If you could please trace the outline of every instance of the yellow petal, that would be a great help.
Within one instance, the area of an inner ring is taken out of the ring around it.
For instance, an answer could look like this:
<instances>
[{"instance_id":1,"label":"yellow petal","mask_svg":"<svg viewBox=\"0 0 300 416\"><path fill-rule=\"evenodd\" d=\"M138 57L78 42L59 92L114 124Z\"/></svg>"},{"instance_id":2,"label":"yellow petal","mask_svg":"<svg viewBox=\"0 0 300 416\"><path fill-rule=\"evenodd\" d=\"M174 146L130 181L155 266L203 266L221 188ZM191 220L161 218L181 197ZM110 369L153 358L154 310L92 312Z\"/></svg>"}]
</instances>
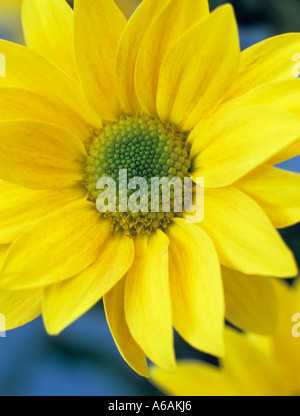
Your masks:
<instances>
[{"instance_id":1,"label":"yellow petal","mask_svg":"<svg viewBox=\"0 0 300 416\"><path fill-rule=\"evenodd\" d=\"M170 293L169 284L168 261L168 252L169 240L163 232L159 230L150 237L144 235L136 238L135 243L136 251L134 263L128 272L126 280L125 297L125 314L128 326L133 337L145 353L154 363L168 371L175 371L175 359L174 355Z\"/></svg>"},{"instance_id":2,"label":"yellow petal","mask_svg":"<svg viewBox=\"0 0 300 416\"><path fill-rule=\"evenodd\" d=\"M144 353L135 341L130 332L125 318L124 301L125 282L126 278L117 283L111 291L104 296L104 303L107 320L108 323L115 342L122 356L127 363L131 367L140 375L144 377L149 377L149 372L146 358Z\"/></svg>"},{"instance_id":3,"label":"yellow petal","mask_svg":"<svg viewBox=\"0 0 300 416\"><path fill-rule=\"evenodd\" d=\"M271 351L266 350L265 345L265 338L257 335L245 335L228 328L226 331L226 344L227 352L223 362L224 369L226 374L232 381L233 385L237 387L243 396L279 396L286 394L286 389L282 374L274 362L271 355Z\"/></svg>"},{"instance_id":4,"label":"yellow petal","mask_svg":"<svg viewBox=\"0 0 300 416\"><path fill-rule=\"evenodd\" d=\"M282 228L290 226L300 221L300 175L267 166L261 166L239 181L235 186L249 195L259 203L272 221L276 228Z\"/></svg>"},{"instance_id":5,"label":"yellow petal","mask_svg":"<svg viewBox=\"0 0 300 416\"><path fill-rule=\"evenodd\" d=\"M267 161L267 164L273 166L292 158L296 157L300 155L300 136L299 139L292 144L288 146L283 149L277 154Z\"/></svg>"},{"instance_id":6,"label":"yellow petal","mask_svg":"<svg viewBox=\"0 0 300 416\"><path fill-rule=\"evenodd\" d=\"M93 263L98 257L100 248L110 232L110 221L102 221L93 203L81 202L70 205L63 210L43 219L27 231L11 246L5 259L0 275L0 285L6 289L24 290L53 284L75 276Z\"/></svg>"},{"instance_id":7,"label":"yellow petal","mask_svg":"<svg viewBox=\"0 0 300 416\"><path fill-rule=\"evenodd\" d=\"M289 33L271 38L270 38L251 47L242 52L240 65L238 73L232 85L226 98L228 99L237 97L260 85L267 83L289 80L294 80L293 67L295 64L293 57L300 52L300 33Z\"/></svg>"},{"instance_id":8,"label":"yellow petal","mask_svg":"<svg viewBox=\"0 0 300 416\"><path fill-rule=\"evenodd\" d=\"M76 276L71 279L50 286L45 289L43 301L43 315L46 328L51 335L57 335L68 326L94 306L126 273L133 261L134 255L134 245L132 240L125 236L119 233L113 237L108 236L107 240L102 240L99 256L93 264Z\"/></svg>"},{"instance_id":9,"label":"yellow petal","mask_svg":"<svg viewBox=\"0 0 300 416\"><path fill-rule=\"evenodd\" d=\"M75 55L80 78L87 97L94 109L105 119L112 120L119 114L120 109L115 82L115 65L117 48L119 40L126 24L126 19L113 0L77 0L75 3Z\"/></svg>"},{"instance_id":10,"label":"yellow petal","mask_svg":"<svg viewBox=\"0 0 300 416\"><path fill-rule=\"evenodd\" d=\"M120 100L124 111L130 113L140 111L140 105L136 95L134 83L135 75L136 60L143 41L149 29L159 14L170 2L170 0L143 0L131 17L122 35L118 49L116 65L117 85Z\"/></svg>"},{"instance_id":11,"label":"yellow petal","mask_svg":"<svg viewBox=\"0 0 300 416\"><path fill-rule=\"evenodd\" d=\"M157 108L160 118L164 121L171 121L183 128L188 130L195 126L204 114L211 111L222 99L224 94L233 78L238 66L240 52L237 25L235 21L233 10L230 5L225 5L213 12L209 17L193 27L179 39L167 55L161 67L157 96Z\"/></svg>"},{"instance_id":12,"label":"yellow petal","mask_svg":"<svg viewBox=\"0 0 300 416\"><path fill-rule=\"evenodd\" d=\"M151 368L151 380L157 387L168 395L177 396L227 396L234 396L238 395L238 391L234 387L224 372L220 369L211 365L206 364L202 364L198 361L179 361L176 374L169 373L155 367Z\"/></svg>"},{"instance_id":13,"label":"yellow petal","mask_svg":"<svg viewBox=\"0 0 300 416\"><path fill-rule=\"evenodd\" d=\"M74 29L73 12L71 8L65 0L24 0L23 5L22 16L24 33L27 46L55 63L72 78L77 79L77 74L74 57Z\"/></svg>"},{"instance_id":14,"label":"yellow petal","mask_svg":"<svg viewBox=\"0 0 300 416\"><path fill-rule=\"evenodd\" d=\"M33 320L41 314L41 310L42 290L40 289L24 291L7 291L0 289L0 315L3 315L2 320L0 316L0 332L13 329L23 325ZM0 244L0 269L10 245L9 244ZM3 323L3 316L5 321Z\"/></svg>"},{"instance_id":15,"label":"yellow petal","mask_svg":"<svg viewBox=\"0 0 300 416\"><path fill-rule=\"evenodd\" d=\"M188 30L191 26L209 15L209 9L207 0L173 0L163 11L156 20L149 30L142 44L141 49L136 62L135 81L136 92L140 103L145 111L151 114L156 113L156 99L158 82L161 65L166 55L170 48L179 38L184 32Z\"/></svg>"},{"instance_id":16,"label":"yellow petal","mask_svg":"<svg viewBox=\"0 0 300 416\"><path fill-rule=\"evenodd\" d=\"M231 188L225 188L216 190L206 190L205 197L205 212L204 221L200 224L207 232L212 239L217 249L222 264L230 268L236 269L247 274L255 274L267 276L284 277L292 277L298 275L297 267L293 256L291 252L284 243L266 215L256 202L245 194L237 189Z\"/></svg>"},{"instance_id":17,"label":"yellow petal","mask_svg":"<svg viewBox=\"0 0 300 416\"><path fill-rule=\"evenodd\" d=\"M173 307L173 318L174 326L181 336L194 347L211 355L220 356L224 355L224 339L223 335L225 316L224 296L219 261L215 248L208 235L195 225L186 223L184 219L175 219L175 224L169 227L167 235L170 239L169 259L170 265L170 284Z\"/></svg>"},{"instance_id":18,"label":"yellow petal","mask_svg":"<svg viewBox=\"0 0 300 416\"><path fill-rule=\"evenodd\" d=\"M40 95L31 91L15 88L1 88L0 101L0 121L13 120L35 120L57 125L61 127L69 130L80 138L84 142L90 141L91 132L91 128L79 115L66 105L58 101L54 101Z\"/></svg>"},{"instance_id":19,"label":"yellow petal","mask_svg":"<svg viewBox=\"0 0 300 416\"><path fill-rule=\"evenodd\" d=\"M33 225L42 218L48 216L61 209L67 205L77 200L85 198L86 193L82 187L67 189L52 191L36 191L24 188L0 180L0 244L12 243L18 237L28 228Z\"/></svg>"},{"instance_id":20,"label":"yellow petal","mask_svg":"<svg viewBox=\"0 0 300 416\"><path fill-rule=\"evenodd\" d=\"M89 124L96 127L101 126L101 119L92 110L87 103L80 86L61 71L55 64L28 48L12 43L0 40L0 53L6 57L6 77L0 77L0 87L9 87L29 90L50 99L64 104L70 107L78 114Z\"/></svg>"},{"instance_id":21,"label":"yellow petal","mask_svg":"<svg viewBox=\"0 0 300 416\"><path fill-rule=\"evenodd\" d=\"M193 141L192 157L196 155L193 163L194 169L194 177L205 177L206 186L214 188L228 186L241 178L298 139L300 128L300 118L286 111L270 105L257 105L243 107L232 111L228 111L226 117L223 115L219 118L217 113L203 124L202 129L198 127L199 135L198 140Z\"/></svg>"},{"instance_id":22,"label":"yellow petal","mask_svg":"<svg viewBox=\"0 0 300 416\"><path fill-rule=\"evenodd\" d=\"M59 127L41 122L29 121L2 121L0 125L1 136L0 137L0 175L1 179L26 187L37 189L43 189L62 188L72 186L83 177L83 164L86 153L85 149L81 141L70 132Z\"/></svg>"},{"instance_id":23,"label":"yellow petal","mask_svg":"<svg viewBox=\"0 0 300 416\"><path fill-rule=\"evenodd\" d=\"M26 324L41 315L42 289L29 290L21 291L7 291L1 289L0 294L0 314L4 315L5 319L5 329L8 330L14 329ZM0 333L2 330L0 324Z\"/></svg>"},{"instance_id":24,"label":"yellow petal","mask_svg":"<svg viewBox=\"0 0 300 416\"><path fill-rule=\"evenodd\" d=\"M223 267L222 272L225 293L226 313L226 319L237 327L247 331L257 333L262 335L273 334L277 328L278 318L278 304L276 295L273 284L273 279L261 276L247 275L241 273L236 270L230 269Z\"/></svg>"}]
</instances>

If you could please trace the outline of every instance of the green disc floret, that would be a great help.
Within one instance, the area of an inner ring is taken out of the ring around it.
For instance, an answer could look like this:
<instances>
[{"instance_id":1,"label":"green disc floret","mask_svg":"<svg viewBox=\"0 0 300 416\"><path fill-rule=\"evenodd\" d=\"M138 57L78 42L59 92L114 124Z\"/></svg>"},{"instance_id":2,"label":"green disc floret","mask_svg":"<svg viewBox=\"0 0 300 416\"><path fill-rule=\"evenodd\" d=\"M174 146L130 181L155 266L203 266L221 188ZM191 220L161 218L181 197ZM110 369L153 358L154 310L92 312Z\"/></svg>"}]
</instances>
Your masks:
<instances>
[{"instance_id":1,"label":"green disc floret","mask_svg":"<svg viewBox=\"0 0 300 416\"><path fill-rule=\"evenodd\" d=\"M191 165L189 154L189 148L186 142L187 134L182 132L174 125L170 123L163 123L157 118L146 115L141 116L124 116L117 122L108 124L94 136L90 146L85 168L86 172L85 185L89 192L89 199L95 203L102 190L97 189L97 183L100 178L107 177L113 178L117 186L118 195L120 170L127 170L127 180L137 177L146 179L149 186L149 201L151 197L151 178L157 177L161 178L166 177L170 180L175 177L183 178L187 176ZM140 212L136 213L126 212L108 212L104 215L111 220L115 231L121 228L125 229L130 236L134 236L142 232L150 233L156 228L166 228L173 217L178 216L171 208L171 212L166 213ZM134 192L129 190L128 196Z\"/></svg>"}]
</instances>

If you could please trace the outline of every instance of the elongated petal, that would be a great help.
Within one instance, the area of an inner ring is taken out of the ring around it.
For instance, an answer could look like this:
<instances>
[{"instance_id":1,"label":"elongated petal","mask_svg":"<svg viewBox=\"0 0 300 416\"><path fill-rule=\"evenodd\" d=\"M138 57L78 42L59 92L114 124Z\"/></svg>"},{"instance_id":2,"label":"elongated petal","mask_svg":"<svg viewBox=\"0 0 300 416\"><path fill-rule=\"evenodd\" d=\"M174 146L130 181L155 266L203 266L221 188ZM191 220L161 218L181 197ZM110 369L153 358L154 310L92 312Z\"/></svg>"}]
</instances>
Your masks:
<instances>
[{"instance_id":1,"label":"elongated petal","mask_svg":"<svg viewBox=\"0 0 300 416\"><path fill-rule=\"evenodd\" d=\"M101 126L101 119L92 110L87 103L80 86L61 71L55 64L28 48L12 43L0 40L0 51L6 58L6 77L0 77L0 87L7 87L25 89L39 94L52 100L60 102L69 106L85 120L90 125L97 127Z\"/></svg>"},{"instance_id":2,"label":"elongated petal","mask_svg":"<svg viewBox=\"0 0 300 416\"><path fill-rule=\"evenodd\" d=\"M168 395L177 396L237 396L238 392L224 372L219 368L196 361L179 361L177 372L174 374L167 372L155 367L151 368L151 380L157 387Z\"/></svg>"},{"instance_id":3,"label":"elongated petal","mask_svg":"<svg viewBox=\"0 0 300 416\"><path fill-rule=\"evenodd\" d=\"M240 51L237 28L232 7L228 4L219 8L207 19L191 28L174 46L165 58L160 72L157 99L157 111L162 120L169 120L187 130L195 126L204 114L212 110L222 99L224 93L231 82L238 67Z\"/></svg>"},{"instance_id":4,"label":"elongated petal","mask_svg":"<svg viewBox=\"0 0 300 416\"><path fill-rule=\"evenodd\" d=\"M86 193L82 187L53 191L36 191L21 187L0 180L0 244L12 243L18 237L28 228L44 217L50 215L77 200L85 198Z\"/></svg>"},{"instance_id":5,"label":"elongated petal","mask_svg":"<svg viewBox=\"0 0 300 416\"><path fill-rule=\"evenodd\" d=\"M1 289L0 294L0 315L4 315L0 319L0 332L13 329L23 325L33 320L41 314L41 310L42 290L40 289L24 291L6 291ZM0 269L10 245L9 244L0 244Z\"/></svg>"},{"instance_id":6,"label":"elongated petal","mask_svg":"<svg viewBox=\"0 0 300 416\"><path fill-rule=\"evenodd\" d=\"M33 92L16 88L1 88L0 101L0 121L27 119L28 120L40 121L56 125L69 130L80 138L83 142L87 142L90 138L92 132L91 129L83 119L69 107L60 102L51 100Z\"/></svg>"},{"instance_id":7,"label":"elongated petal","mask_svg":"<svg viewBox=\"0 0 300 416\"><path fill-rule=\"evenodd\" d=\"M21 291L7 291L1 289L0 294L0 314L5 317L5 330L9 330L17 328L26 324L40 316L41 314L42 289L29 290ZM0 326L0 332L2 331L1 324Z\"/></svg>"},{"instance_id":8,"label":"elongated petal","mask_svg":"<svg viewBox=\"0 0 300 416\"><path fill-rule=\"evenodd\" d=\"M208 235L195 225L186 223L184 219L176 219L174 225L169 227L168 234L170 241L170 284L173 306L173 316L174 326L181 336L194 347L211 355L220 356L224 355L224 339L223 335L225 316L224 296L219 261L215 248Z\"/></svg>"},{"instance_id":9,"label":"elongated petal","mask_svg":"<svg viewBox=\"0 0 300 416\"><path fill-rule=\"evenodd\" d=\"M120 101L124 110L129 113L140 111L140 105L136 95L134 83L135 75L136 60L143 41L149 29L159 14L170 2L170 0L143 0L140 5L131 17L122 35L118 49L116 66L117 86Z\"/></svg>"},{"instance_id":10,"label":"elongated petal","mask_svg":"<svg viewBox=\"0 0 300 416\"><path fill-rule=\"evenodd\" d=\"M1 179L26 187L36 189L41 189L64 188L73 185L83 177L83 163L86 152L82 142L70 132L46 123L30 121L9 121L7 122L0 122L0 129L1 133L0 142L1 151L0 156L0 175Z\"/></svg>"},{"instance_id":11,"label":"elongated petal","mask_svg":"<svg viewBox=\"0 0 300 416\"><path fill-rule=\"evenodd\" d=\"M288 112L271 105L254 105L227 112L226 116L218 117L217 113L208 121L203 124L198 141L193 141L192 156L197 155L194 160L194 176L205 177L206 186L214 188L228 186L235 182L282 150L287 146L295 142L299 138L300 124L300 118Z\"/></svg>"},{"instance_id":12,"label":"elongated petal","mask_svg":"<svg viewBox=\"0 0 300 416\"><path fill-rule=\"evenodd\" d=\"M236 183L236 187L240 189L257 201L267 214L276 228L282 228L290 226L300 221L300 175L267 166L261 166L242 179Z\"/></svg>"},{"instance_id":13,"label":"elongated petal","mask_svg":"<svg viewBox=\"0 0 300 416\"><path fill-rule=\"evenodd\" d=\"M59 67L71 77L77 80L77 74L74 57L74 29L73 12L71 8L65 0L24 0L22 17L24 33L27 46L56 63Z\"/></svg>"},{"instance_id":14,"label":"elongated petal","mask_svg":"<svg viewBox=\"0 0 300 416\"><path fill-rule=\"evenodd\" d=\"M266 162L268 165L273 166L290 159L296 157L300 155L300 136L299 139L290 145L284 148L278 153Z\"/></svg>"},{"instance_id":15,"label":"elongated petal","mask_svg":"<svg viewBox=\"0 0 300 416\"><path fill-rule=\"evenodd\" d=\"M223 364L226 375L232 380L233 385L240 389L241 396L278 396L285 395L287 391L283 378L278 366L274 365L270 348L265 348L266 341L265 337L251 334L249 335L241 334L229 328L226 331L226 341L227 353L223 361Z\"/></svg>"},{"instance_id":16,"label":"elongated petal","mask_svg":"<svg viewBox=\"0 0 300 416\"><path fill-rule=\"evenodd\" d=\"M296 65L296 61L292 59L300 52L300 33L289 33L274 37L254 45L242 52L240 65L238 73L227 95L227 99L239 96L260 85L267 83L296 79L292 69Z\"/></svg>"},{"instance_id":17,"label":"elongated petal","mask_svg":"<svg viewBox=\"0 0 300 416\"><path fill-rule=\"evenodd\" d=\"M75 276L89 266L98 258L100 248L108 236L110 227L110 222L101 220L94 205L87 202L73 204L49 217L40 221L25 233L11 246L5 259L0 275L0 285L5 289L24 290L54 284Z\"/></svg>"},{"instance_id":18,"label":"elongated petal","mask_svg":"<svg viewBox=\"0 0 300 416\"><path fill-rule=\"evenodd\" d=\"M247 331L257 333L263 335L269 335L274 334L278 323L278 306L277 297L274 288L273 279L260 276L246 275L241 273L236 270L230 269L223 267L222 272L225 292L226 314L226 319L237 327Z\"/></svg>"},{"instance_id":19,"label":"elongated petal","mask_svg":"<svg viewBox=\"0 0 300 416\"><path fill-rule=\"evenodd\" d=\"M119 40L126 24L126 19L113 0L94 0L90 1L82 0L75 1L75 51L76 61L81 81L88 99L95 110L105 119L112 120L119 114L120 109L115 82L115 68L116 54Z\"/></svg>"},{"instance_id":20,"label":"elongated petal","mask_svg":"<svg viewBox=\"0 0 300 416\"><path fill-rule=\"evenodd\" d=\"M209 15L209 9L207 0L173 0L163 11L156 20L149 30L142 44L140 52L137 59L135 75L135 87L139 101L145 111L149 113L156 113L156 101L158 82L161 65L166 55L170 48L184 32L188 30L191 26Z\"/></svg>"},{"instance_id":21,"label":"elongated petal","mask_svg":"<svg viewBox=\"0 0 300 416\"><path fill-rule=\"evenodd\" d=\"M137 237L135 242L136 252L134 263L127 275L125 293L125 313L127 322L131 333L136 341L149 358L155 363L168 371L173 371L175 367L172 326L171 303L169 285L168 260L168 250L169 240L163 232L159 230L149 238L148 236L143 236Z\"/></svg>"},{"instance_id":22,"label":"elongated petal","mask_svg":"<svg viewBox=\"0 0 300 416\"><path fill-rule=\"evenodd\" d=\"M200 224L208 233L214 242L222 264L230 268L236 269L247 274L254 274L279 277L291 277L297 275L297 267L291 251L286 246L266 215L256 202L244 193L234 188L226 188L215 190L206 190L205 197L205 214L204 221Z\"/></svg>"},{"instance_id":23,"label":"elongated petal","mask_svg":"<svg viewBox=\"0 0 300 416\"><path fill-rule=\"evenodd\" d=\"M195 155L199 149L204 149L205 143L201 136L207 122L212 124L217 121L209 117L214 117L225 120L234 111L242 108L246 106L250 106L260 104L267 104L274 105L297 115L300 116L300 98L299 80L294 80L292 81L285 81L266 84L253 89L241 96L223 104L218 109L215 115L208 115L207 120L201 120L189 135L188 140L191 143L196 143L193 147L193 155Z\"/></svg>"},{"instance_id":24,"label":"elongated petal","mask_svg":"<svg viewBox=\"0 0 300 416\"><path fill-rule=\"evenodd\" d=\"M107 320L108 323L115 342L124 360L140 375L145 377L149 377L149 372L145 354L135 341L130 332L126 322L124 304L124 296L126 277L117 283L111 291L104 296L104 303Z\"/></svg>"},{"instance_id":25,"label":"elongated petal","mask_svg":"<svg viewBox=\"0 0 300 416\"><path fill-rule=\"evenodd\" d=\"M43 304L43 311L44 321L49 334L56 335L89 310L124 276L131 265L134 257L134 244L129 238L121 234L109 238L102 242L99 256L93 264L72 279L50 286L45 289Z\"/></svg>"}]
</instances>

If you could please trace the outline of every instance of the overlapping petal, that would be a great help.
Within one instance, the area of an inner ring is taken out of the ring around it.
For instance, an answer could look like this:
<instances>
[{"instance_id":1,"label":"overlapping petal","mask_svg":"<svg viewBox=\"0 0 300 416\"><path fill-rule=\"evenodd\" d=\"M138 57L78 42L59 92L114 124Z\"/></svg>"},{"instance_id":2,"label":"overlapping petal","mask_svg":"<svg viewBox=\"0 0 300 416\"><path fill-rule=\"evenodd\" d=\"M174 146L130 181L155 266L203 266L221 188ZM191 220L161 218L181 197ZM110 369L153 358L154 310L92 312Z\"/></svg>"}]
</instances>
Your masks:
<instances>
[{"instance_id":1,"label":"overlapping petal","mask_svg":"<svg viewBox=\"0 0 300 416\"><path fill-rule=\"evenodd\" d=\"M159 80L157 96L157 108L158 114L163 121L171 121L184 129L189 130L195 126L204 114L211 111L222 99L223 95L232 81L238 66L240 51L237 27L232 7L226 4L213 12L210 17L195 25L179 39L167 55L162 65Z\"/></svg>"},{"instance_id":2,"label":"overlapping petal","mask_svg":"<svg viewBox=\"0 0 300 416\"><path fill-rule=\"evenodd\" d=\"M18 237L28 228L44 217L48 216L61 209L73 202L84 198L86 194L85 190L81 187L51 191L36 191L18 186L4 181L0 181L0 244L12 243Z\"/></svg>"},{"instance_id":3,"label":"overlapping petal","mask_svg":"<svg viewBox=\"0 0 300 416\"><path fill-rule=\"evenodd\" d=\"M52 100L34 92L27 90L15 88L1 88L0 101L0 121L13 120L29 120L40 121L56 125L69 130L84 142L88 142L92 133L92 129L91 128L82 117L68 106L56 100Z\"/></svg>"},{"instance_id":4,"label":"overlapping petal","mask_svg":"<svg viewBox=\"0 0 300 416\"><path fill-rule=\"evenodd\" d=\"M266 215L256 202L239 190L234 188L225 188L216 190L206 190L205 195L205 213L204 220L200 225L209 235L213 241L216 247L222 264L230 268L236 269L246 274L255 274L267 276L282 277L292 277L296 276L298 272L294 257L292 253L285 244Z\"/></svg>"},{"instance_id":5,"label":"overlapping petal","mask_svg":"<svg viewBox=\"0 0 300 416\"><path fill-rule=\"evenodd\" d=\"M293 67L296 63L293 59L300 50L300 33L288 33L268 39L254 45L242 52L239 70L229 91L226 98L227 100L241 95L260 85L268 83L291 80L295 79L293 72Z\"/></svg>"},{"instance_id":6,"label":"overlapping petal","mask_svg":"<svg viewBox=\"0 0 300 416\"><path fill-rule=\"evenodd\" d=\"M130 332L126 321L125 314L124 296L126 277L117 283L109 293L104 296L104 303L107 320L108 323L115 342L124 360L141 376L148 377L149 373L147 362L145 354L135 341Z\"/></svg>"},{"instance_id":7,"label":"overlapping petal","mask_svg":"<svg viewBox=\"0 0 300 416\"><path fill-rule=\"evenodd\" d=\"M168 252L169 240L163 232L159 230L149 237L146 235L138 236L135 241L136 252L134 262L127 274L125 292L125 314L127 323L134 338L138 344L152 361L169 372L175 370L175 362L173 344L172 319L169 282L168 261Z\"/></svg>"},{"instance_id":8,"label":"overlapping petal","mask_svg":"<svg viewBox=\"0 0 300 416\"><path fill-rule=\"evenodd\" d=\"M0 53L4 55L6 59L6 77L0 77L0 87L5 87L25 89L37 93L54 101L65 104L70 107L91 126L100 127L101 123L100 117L96 115L88 104L80 86L59 69L54 63L48 60L41 55L23 46L0 40Z\"/></svg>"},{"instance_id":9,"label":"overlapping petal","mask_svg":"<svg viewBox=\"0 0 300 416\"><path fill-rule=\"evenodd\" d=\"M86 202L79 202L71 205L47 218L41 220L18 238L8 251L0 272L0 284L2 288L7 289L22 290L41 287L57 283L75 276L89 266L98 258L100 249L110 232L110 222L101 219L93 204Z\"/></svg>"},{"instance_id":10,"label":"overlapping petal","mask_svg":"<svg viewBox=\"0 0 300 416\"><path fill-rule=\"evenodd\" d=\"M173 319L174 325L178 332L194 347L216 356L222 356L224 352L224 339L223 334L225 315L224 296L219 261L214 245L205 232L195 225L186 223L184 219L174 219L174 225L169 227L167 234L170 240L169 260L170 264L170 284L173 307Z\"/></svg>"},{"instance_id":11,"label":"overlapping petal","mask_svg":"<svg viewBox=\"0 0 300 416\"><path fill-rule=\"evenodd\" d=\"M143 42L137 59L135 73L135 88L140 104L145 111L151 114L156 114L156 101L158 82L161 65L167 53L173 44L178 40L181 35L197 22L209 15L209 8L207 0L173 0L161 13L150 28Z\"/></svg>"},{"instance_id":12,"label":"overlapping petal","mask_svg":"<svg viewBox=\"0 0 300 416\"><path fill-rule=\"evenodd\" d=\"M118 92L120 101L125 112L132 113L140 111L140 105L136 95L134 82L135 76L136 60L143 41L153 22L159 14L170 2L170 0L143 0L131 17L125 29L121 38L117 53L116 70L116 76Z\"/></svg>"},{"instance_id":13,"label":"overlapping petal","mask_svg":"<svg viewBox=\"0 0 300 416\"><path fill-rule=\"evenodd\" d=\"M86 94L89 101L97 112L105 119L110 120L114 120L120 111L120 107L116 89L115 74L115 65L117 49L120 37L126 25L126 20L124 16L113 0L77 0L75 3L74 17L75 21L75 54L79 75Z\"/></svg>"},{"instance_id":14,"label":"overlapping petal","mask_svg":"<svg viewBox=\"0 0 300 416\"><path fill-rule=\"evenodd\" d=\"M134 242L128 238L124 238L123 234L119 234L112 237L107 235L107 240L102 240L99 249L100 254L93 264L76 276L66 281L49 286L45 290L43 301L43 315L45 324L48 332L53 335L56 335L85 313L99 301L126 273L133 261L134 255Z\"/></svg>"},{"instance_id":15,"label":"overlapping petal","mask_svg":"<svg viewBox=\"0 0 300 416\"><path fill-rule=\"evenodd\" d=\"M273 223L276 228L282 228L290 226L300 221L300 175L279 169L266 166L261 166L235 184L235 186L249 195L259 203Z\"/></svg>"},{"instance_id":16,"label":"overlapping petal","mask_svg":"<svg viewBox=\"0 0 300 416\"><path fill-rule=\"evenodd\" d=\"M63 71L76 80L78 79L74 56L74 25L73 12L71 8L65 0L24 0L23 3L22 17L24 33L27 46L57 64Z\"/></svg>"},{"instance_id":17,"label":"overlapping petal","mask_svg":"<svg viewBox=\"0 0 300 416\"><path fill-rule=\"evenodd\" d=\"M260 165L264 163L285 148L298 140L300 128L300 117L271 105L257 105L241 107L232 111L228 108L226 113L219 118L217 111L213 116L197 126L197 138L194 139L190 156L194 157L193 166L194 170L193 177L205 177L205 183L207 187L215 188L227 186L232 184Z\"/></svg>"},{"instance_id":18,"label":"overlapping petal","mask_svg":"<svg viewBox=\"0 0 300 416\"><path fill-rule=\"evenodd\" d=\"M59 127L41 122L29 121L24 121L7 121L0 122L0 128L1 132L0 141L1 152L0 155L0 178L7 181L26 187L36 189L45 189L64 188L75 185L78 181L82 180L83 170L83 164L86 153L83 143L72 133Z\"/></svg>"}]
</instances>

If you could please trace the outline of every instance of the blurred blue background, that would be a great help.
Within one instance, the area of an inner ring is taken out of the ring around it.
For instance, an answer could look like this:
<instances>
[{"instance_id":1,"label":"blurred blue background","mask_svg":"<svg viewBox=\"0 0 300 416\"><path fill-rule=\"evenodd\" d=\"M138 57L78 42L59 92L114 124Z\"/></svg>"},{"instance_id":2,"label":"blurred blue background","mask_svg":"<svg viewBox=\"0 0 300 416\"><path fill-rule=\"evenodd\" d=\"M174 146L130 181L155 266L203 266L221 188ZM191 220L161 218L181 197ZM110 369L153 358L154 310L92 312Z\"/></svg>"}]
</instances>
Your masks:
<instances>
[{"instance_id":1,"label":"blurred blue background","mask_svg":"<svg viewBox=\"0 0 300 416\"><path fill-rule=\"evenodd\" d=\"M146 380L138 376L128 367L119 354L115 346L105 320L102 302L76 322L57 338L46 335L41 318L19 329L8 332L6 338L0 338L0 396L57 396L61 395L74 396L109 396L113 395L126 396L130 395L137 396L157 395L161 394ZM232 2L235 8L240 28L241 47L245 48L266 38L277 34L294 31L300 31L300 8L298 0L240 0ZM282 231L283 236L296 255L300 264L300 225ZM203 358L202 354L190 347L176 335L176 352L178 358ZM0 38L5 38L11 40L14 35L13 27L7 24L1 26L1 20L6 19L4 15L0 19ZM300 157L284 163L281 167L285 169L300 172ZM216 0L211 2L212 8L226 2ZM206 357L206 359L214 362L214 358ZM20 19L16 18L14 24Z\"/></svg>"}]
</instances>

